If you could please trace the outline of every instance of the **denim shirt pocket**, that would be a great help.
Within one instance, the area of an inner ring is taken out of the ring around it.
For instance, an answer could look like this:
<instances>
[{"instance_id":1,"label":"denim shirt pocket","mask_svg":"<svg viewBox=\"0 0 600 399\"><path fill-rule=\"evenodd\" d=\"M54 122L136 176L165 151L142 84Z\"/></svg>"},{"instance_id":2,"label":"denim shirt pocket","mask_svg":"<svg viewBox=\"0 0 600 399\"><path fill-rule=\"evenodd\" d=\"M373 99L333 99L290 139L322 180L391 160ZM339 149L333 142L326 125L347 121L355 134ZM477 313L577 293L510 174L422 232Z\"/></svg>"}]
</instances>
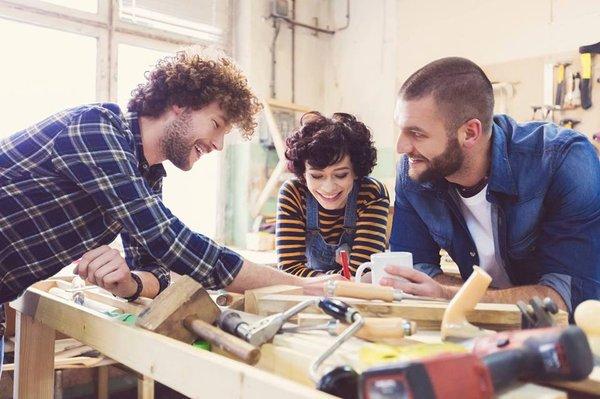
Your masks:
<instances>
[{"instance_id":1,"label":"denim shirt pocket","mask_svg":"<svg viewBox=\"0 0 600 399\"><path fill-rule=\"evenodd\" d=\"M540 233L537 229L534 229L525 235L525 236L514 243L509 243L508 254L511 259L520 260L532 257L537 249L536 243Z\"/></svg>"}]
</instances>

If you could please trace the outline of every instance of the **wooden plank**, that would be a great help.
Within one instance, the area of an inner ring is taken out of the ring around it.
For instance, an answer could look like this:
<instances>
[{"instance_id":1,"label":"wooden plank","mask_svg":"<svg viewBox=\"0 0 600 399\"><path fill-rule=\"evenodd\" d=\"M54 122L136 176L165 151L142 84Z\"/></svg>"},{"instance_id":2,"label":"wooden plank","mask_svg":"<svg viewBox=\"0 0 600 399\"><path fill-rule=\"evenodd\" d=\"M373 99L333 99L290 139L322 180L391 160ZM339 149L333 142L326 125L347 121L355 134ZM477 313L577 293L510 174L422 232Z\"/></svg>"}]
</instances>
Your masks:
<instances>
[{"instance_id":1,"label":"wooden plank","mask_svg":"<svg viewBox=\"0 0 600 399\"><path fill-rule=\"evenodd\" d=\"M577 394L600 395L600 366L595 366L591 373L585 380L575 382L569 381L565 381L543 382L543 384L554 387L566 390Z\"/></svg>"},{"instance_id":2,"label":"wooden plank","mask_svg":"<svg viewBox=\"0 0 600 399\"><path fill-rule=\"evenodd\" d=\"M109 399L109 391L108 387L109 381L109 366L102 366L97 368L97 399Z\"/></svg>"},{"instance_id":3,"label":"wooden plank","mask_svg":"<svg viewBox=\"0 0 600 399\"><path fill-rule=\"evenodd\" d=\"M418 330L439 330L444 311L447 307L447 303L427 302L421 302L414 300L399 302L367 301L352 298L338 298L358 309L364 317L402 317L417 322ZM467 319L472 323L488 329L497 330L520 329L521 321L521 314L516 305L511 304L479 303L474 310L468 313ZM255 304L251 312L264 316L285 311L300 302L313 297L298 295L291 295L269 294L255 297ZM555 317L558 325L567 325L567 312L560 311ZM317 307L310 307L304 311L308 313L322 313Z\"/></svg>"},{"instance_id":4,"label":"wooden plank","mask_svg":"<svg viewBox=\"0 0 600 399\"><path fill-rule=\"evenodd\" d=\"M144 376L140 376L137 381L138 390L137 391L137 399L154 399L155 387L154 380L148 377Z\"/></svg>"},{"instance_id":5,"label":"wooden plank","mask_svg":"<svg viewBox=\"0 0 600 399\"><path fill-rule=\"evenodd\" d=\"M138 372L193 398L200 397L254 399L281 398L291 399L298 398L332 398L332 396L289 381L280 377L209 352L200 350L176 340L133 326L126 325L99 313L83 308L34 288L30 288L17 300L11 303L12 307L44 324L97 349L102 353L120 363ZM22 340L21 345L34 345L26 340Z\"/></svg>"},{"instance_id":6,"label":"wooden plank","mask_svg":"<svg viewBox=\"0 0 600 399\"><path fill-rule=\"evenodd\" d=\"M245 292L244 311L250 313L259 314L259 302L264 296L269 295L275 294L288 295L300 295L303 293L303 289L301 287L289 285L276 285L252 290L248 290Z\"/></svg>"},{"instance_id":7,"label":"wooden plank","mask_svg":"<svg viewBox=\"0 0 600 399\"><path fill-rule=\"evenodd\" d=\"M22 398L51 399L54 395L54 352L55 330L47 326L28 315L16 312L16 333L15 362L16 366L13 391L15 398Z\"/></svg>"}]
</instances>

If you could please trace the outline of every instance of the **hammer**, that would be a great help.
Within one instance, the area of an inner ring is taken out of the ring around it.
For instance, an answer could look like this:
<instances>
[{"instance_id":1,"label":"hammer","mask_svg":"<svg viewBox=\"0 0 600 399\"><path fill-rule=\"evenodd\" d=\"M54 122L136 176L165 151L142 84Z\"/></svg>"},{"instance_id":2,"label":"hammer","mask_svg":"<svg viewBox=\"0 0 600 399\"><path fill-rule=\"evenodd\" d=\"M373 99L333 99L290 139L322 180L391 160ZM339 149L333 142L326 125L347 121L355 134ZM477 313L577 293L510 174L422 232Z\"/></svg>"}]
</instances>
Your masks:
<instances>
[{"instance_id":1,"label":"hammer","mask_svg":"<svg viewBox=\"0 0 600 399\"><path fill-rule=\"evenodd\" d=\"M206 290L189 276L183 276L168 287L153 300L150 306L139 314L136 325L151 331L191 344L199 337L224 350L248 364L256 364L260 357L259 349L236 337L212 325L220 314L220 309L213 301Z\"/></svg>"}]
</instances>

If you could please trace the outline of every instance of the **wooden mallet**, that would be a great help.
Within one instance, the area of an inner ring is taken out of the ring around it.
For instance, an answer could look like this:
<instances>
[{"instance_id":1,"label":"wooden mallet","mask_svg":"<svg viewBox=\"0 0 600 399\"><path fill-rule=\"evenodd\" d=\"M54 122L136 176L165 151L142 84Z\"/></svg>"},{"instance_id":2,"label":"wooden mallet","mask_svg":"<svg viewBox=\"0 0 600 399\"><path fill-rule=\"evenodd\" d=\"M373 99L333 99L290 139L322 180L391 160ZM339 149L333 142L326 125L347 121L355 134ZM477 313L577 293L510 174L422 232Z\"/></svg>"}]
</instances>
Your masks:
<instances>
[{"instance_id":1,"label":"wooden mallet","mask_svg":"<svg viewBox=\"0 0 600 399\"><path fill-rule=\"evenodd\" d=\"M203 339L231 354L248 364L256 364L260 357L260 350L239 338L227 333L212 325L220 313L220 309L210 297L207 291L197 282L188 276L183 276L168 287L153 300L150 306L139 314L136 325L157 333L191 344L198 337Z\"/></svg>"}]
</instances>

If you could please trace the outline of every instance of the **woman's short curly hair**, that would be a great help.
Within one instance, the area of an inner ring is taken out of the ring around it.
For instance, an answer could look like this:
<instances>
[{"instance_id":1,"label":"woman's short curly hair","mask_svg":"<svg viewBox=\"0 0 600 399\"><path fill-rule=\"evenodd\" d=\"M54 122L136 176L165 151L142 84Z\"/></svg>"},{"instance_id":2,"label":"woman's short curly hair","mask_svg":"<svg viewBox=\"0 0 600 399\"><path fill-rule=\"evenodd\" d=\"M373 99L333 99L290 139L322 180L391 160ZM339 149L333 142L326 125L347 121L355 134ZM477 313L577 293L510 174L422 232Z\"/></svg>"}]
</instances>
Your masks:
<instances>
[{"instance_id":1,"label":"woman's short curly hair","mask_svg":"<svg viewBox=\"0 0 600 399\"><path fill-rule=\"evenodd\" d=\"M213 50L197 51L194 47L159 60L153 70L145 72L146 82L137 86L132 92L132 97L128 104L128 109L143 116L157 117L163 114L170 106L175 105L198 110L216 100L224 112L228 121L242 130L243 137L250 138L256 126L255 115L262 109L262 105L249 86L245 76L232 60L221 51Z\"/></svg>"},{"instance_id":2,"label":"woman's short curly hair","mask_svg":"<svg viewBox=\"0 0 600 399\"><path fill-rule=\"evenodd\" d=\"M370 131L364 123L360 122L352 115L344 113L335 113L329 119L314 110L303 115L300 121L300 127L295 130L287 137L285 154L288 168L300 181L305 182L304 174L306 169L306 162L315 168L323 169L340 161L345 155L349 155L356 177L361 178L369 175L376 164L377 152Z\"/></svg>"}]
</instances>

